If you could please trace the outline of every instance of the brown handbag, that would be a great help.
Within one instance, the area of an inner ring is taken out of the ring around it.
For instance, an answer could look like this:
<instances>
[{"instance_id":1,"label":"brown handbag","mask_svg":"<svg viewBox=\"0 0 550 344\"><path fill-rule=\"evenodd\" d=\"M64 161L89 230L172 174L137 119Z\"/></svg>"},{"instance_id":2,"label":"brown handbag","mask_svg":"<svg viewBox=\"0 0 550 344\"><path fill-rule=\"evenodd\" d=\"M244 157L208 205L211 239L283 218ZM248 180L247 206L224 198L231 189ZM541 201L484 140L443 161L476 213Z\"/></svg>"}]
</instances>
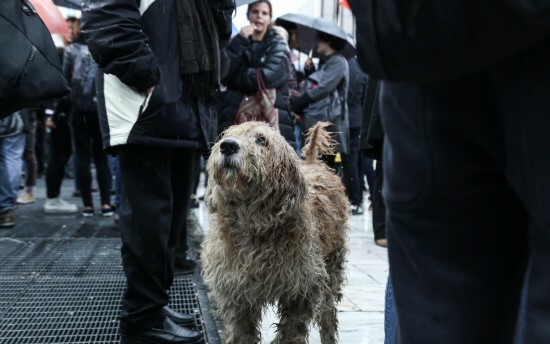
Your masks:
<instances>
[{"instance_id":1,"label":"brown handbag","mask_svg":"<svg viewBox=\"0 0 550 344\"><path fill-rule=\"evenodd\" d=\"M258 92L252 95L245 95L240 105L235 118L235 124L239 124L251 121L263 121L268 123L276 129L279 129L278 123L279 117L278 109L275 107L276 89L267 89L261 73L261 69L257 69L256 74L258 85Z\"/></svg>"}]
</instances>

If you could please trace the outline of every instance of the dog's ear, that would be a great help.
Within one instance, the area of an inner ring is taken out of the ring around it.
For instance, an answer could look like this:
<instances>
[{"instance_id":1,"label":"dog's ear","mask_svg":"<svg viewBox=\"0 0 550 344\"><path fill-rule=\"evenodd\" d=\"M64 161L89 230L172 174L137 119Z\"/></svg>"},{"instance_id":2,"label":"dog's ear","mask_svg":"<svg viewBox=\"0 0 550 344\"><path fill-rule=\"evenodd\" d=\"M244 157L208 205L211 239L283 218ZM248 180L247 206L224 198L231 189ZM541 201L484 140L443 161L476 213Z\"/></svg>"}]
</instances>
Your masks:
<instances>
[{"instance_id":1,"label":"dog's ear","mask_svg":"<svg viewBox=\"0 0 550 344\"><path fill-rule=\"evenodd\" d=\"M277 158L272 160L271 173L267 174L268 180L265 180L267 188L263 190L271 194L268 197L273 201L272 205L281 216L288 212L292 212L304 202L307 191L307 187L305 179L300 170L300 164L299 160L290 146L278 151Z\"/></svg>"}]
</instances>

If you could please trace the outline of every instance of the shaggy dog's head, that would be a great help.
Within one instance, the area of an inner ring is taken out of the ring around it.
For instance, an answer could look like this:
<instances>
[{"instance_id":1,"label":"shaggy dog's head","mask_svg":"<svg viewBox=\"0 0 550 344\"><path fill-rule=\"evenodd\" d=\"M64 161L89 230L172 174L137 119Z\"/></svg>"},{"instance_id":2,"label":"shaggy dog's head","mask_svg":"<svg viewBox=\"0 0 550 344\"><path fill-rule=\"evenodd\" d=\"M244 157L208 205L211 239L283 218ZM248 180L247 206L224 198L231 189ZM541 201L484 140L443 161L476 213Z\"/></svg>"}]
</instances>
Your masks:
<instances>
[{"instance_id":1,"label":"shaggy dog's head","mask_svg":"<svg viewBox=\"0 0 550 344\"><path fill-rule=\"evenodd\" d=\"M235 192L245 196L262 197L257 193L268 193L274 190L281 192L288 192L292 188L305 188L305 183L299 171L299 160L294 150L276 130L262 122L249 122L234 126L226 130L219 141L213 148L207 164L207 170L210 176L217 185L227 193Z\"/></svg>"}]
</instances>

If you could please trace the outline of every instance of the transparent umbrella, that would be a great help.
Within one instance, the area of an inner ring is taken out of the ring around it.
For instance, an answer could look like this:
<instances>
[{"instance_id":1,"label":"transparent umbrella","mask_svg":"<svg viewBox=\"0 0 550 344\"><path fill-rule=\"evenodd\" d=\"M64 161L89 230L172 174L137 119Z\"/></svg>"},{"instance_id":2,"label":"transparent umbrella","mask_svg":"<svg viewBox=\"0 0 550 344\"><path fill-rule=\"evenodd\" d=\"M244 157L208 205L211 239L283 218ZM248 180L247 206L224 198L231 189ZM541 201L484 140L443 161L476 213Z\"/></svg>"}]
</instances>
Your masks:
<instances>
[{"instance_id":1,"label":"transparent umbrella","mask_svg":"<svg viewBox=\"0 0 550 344\"><path fill-rule=\"evenodd\" d=\"M290 13L280 17L276 20L276 24L286 28L290 28L295 27L298 32L299 49L304 53L308 54L312 51L315 51L317 40L317 36L319 32L325 33L347 42L344 51L347 57L352 57L355 53L355 47L352 40L349 40L345 30L333 22L325 19L299 14Z\"/></svg>"}]
</instances>

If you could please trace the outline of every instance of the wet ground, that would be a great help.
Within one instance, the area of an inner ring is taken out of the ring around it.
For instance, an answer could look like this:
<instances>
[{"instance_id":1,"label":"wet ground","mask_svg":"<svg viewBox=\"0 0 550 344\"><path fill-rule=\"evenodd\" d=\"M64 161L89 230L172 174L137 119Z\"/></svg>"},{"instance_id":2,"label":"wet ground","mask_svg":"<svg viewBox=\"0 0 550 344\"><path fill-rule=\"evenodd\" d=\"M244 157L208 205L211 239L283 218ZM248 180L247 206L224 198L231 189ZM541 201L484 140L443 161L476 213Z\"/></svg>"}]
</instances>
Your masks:
<instances>
[{"instance_id":1,"label":"wet ground","mask_svg":"<svg viewBox=\"0 0 550 344\"><path fill-rule=\"evenodd\" d=\"M113 218L83 218L80 214L70 215L45 215L42 210L45 196L45 189L41 178L35 194L40 199L37 203L19 207L15 210L16 228L0 231L0 344L61 343L81 344L86 343L118 343L118 317L121 296L125 287L125 280L120 261L120 239ZM365 210L365 215L351 217L350 224L349 256L347 268L347 284L344 290L344 301L339 305L340 344L382 344L384 338L383 329L384 293L388 270L387 250L374 245L371 218L372 212ZM205 329L210 344L223 342L223 325L217 326L198 273L177 276L171 292L171 305L175 310L196 314L197 327ZM272 311L268 311L262 326L262 343L269 343L274 336L273 324L277 319ZM65 180L62 197L81 206L80 200L72 197L73 181ZM208 226L206 211L202 202L196 211L202 226L207 230ZM319 344L320 340L317 329L312 329L309 344ZM199 195L205 193L201 187Z\"/></svg>"},{"instance_id":2,"label":"wet ground","mask_svg":"<svg viewBox=\"0 0 550 344\"><path fill-rule=\"evenodd\" d=\"M388 276L388 266L387 249L374 245L374 237L372 229L372 212L368 210L368 204L365 204L365 213L360 216L352 216L349 222L350 230L348 243L350 251L347 266L347 283L344 289L344 298L338 309L340 344L384 344L384 329L383 325L384 307L384 298L386 283ZM269 310L266 314L262 326L262 343L269 343L275 336L273 323L277 322L277 318L273 310ZM198 210L199 219L204 228L208 229L207 213L203 201ZM313 327L309 340L309 344L320 344L320 338L317 330ZM223 326L219 326L221 334L223 339ZM200 189L199 196L204 193ZM365 199L369 196L365 192Z\"/></svg>"},{"instance_id":3,"label":"wet ground","mask_svg":"<svg viewBox=\"0 0 550 344\"><path fill-rule=\"evenodd\" d=\"M68 343L72 344L89 343L103 344L119 342L118 319L121 297L125 287L125 279L121 265L119 233L113 218L94 217L84 219L80 214L70 215L45 215L42 210L45 194L42 179L36 192L39 199L37 203L18 207L15 211L16 227L0 230L0 344ZM211 320L205 293L198 275L182 274L176 276L174 285L170 291L171 305L175 310L195 315L197 328L205 330L209 337L209 343L219 343L215 323ZM79 199L71 198L73 182L66 179L62 197L81 206Z\"/></svg>"}]
</instances>

